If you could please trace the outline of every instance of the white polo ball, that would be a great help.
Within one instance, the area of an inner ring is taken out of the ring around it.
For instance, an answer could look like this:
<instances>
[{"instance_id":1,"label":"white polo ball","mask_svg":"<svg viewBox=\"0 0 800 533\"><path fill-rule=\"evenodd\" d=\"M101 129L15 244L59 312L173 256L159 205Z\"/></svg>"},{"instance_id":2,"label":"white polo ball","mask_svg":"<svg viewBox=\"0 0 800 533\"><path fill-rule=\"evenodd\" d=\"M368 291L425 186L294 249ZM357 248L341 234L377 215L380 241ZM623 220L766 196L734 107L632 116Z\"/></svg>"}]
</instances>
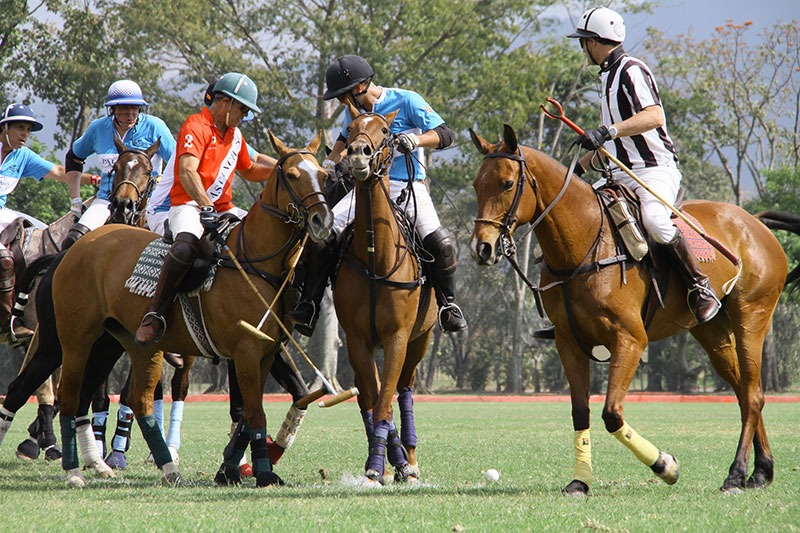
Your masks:
<instances>
[{"instance_id":1,"label":"white polo ball","mask_svg":"<svg viewBox=\"0 0 800 533\"><path fill-rule=\"evenodd\" d=\"M500 474L496 469L489 469L485 471L484 476L486 480L492 482L496 482L499 480Z\"/></svg>"}]
</instances>

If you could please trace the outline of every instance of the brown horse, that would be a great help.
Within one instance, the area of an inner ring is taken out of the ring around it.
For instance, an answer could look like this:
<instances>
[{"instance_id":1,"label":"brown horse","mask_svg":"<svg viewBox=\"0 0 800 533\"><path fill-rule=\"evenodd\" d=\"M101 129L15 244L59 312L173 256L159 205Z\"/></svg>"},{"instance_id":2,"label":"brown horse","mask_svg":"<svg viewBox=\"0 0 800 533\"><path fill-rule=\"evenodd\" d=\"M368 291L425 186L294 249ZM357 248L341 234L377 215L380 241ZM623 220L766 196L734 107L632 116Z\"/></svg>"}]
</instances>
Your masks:
<instances>
[{"instance_id":1,"label":"brown horse","mask_svg":"<svg viewBox=\"0 0 800 533\"><path fill-rule=\"evenodd\" d=\"M592 477L589 432L589 359L584 349L602 345L610 352L608 388L602 415L606 428L669 485L678 481L679 465L673 456L659 450L633 430L623 418L623 403L643 351L649 342L669 337L688 329L707 352L716 371L733 387L740 405L742 428L735 457L721 490L731 492L767 486L773 479L773 462L761 412L764 402L760 379L762 345L787 274L787 260L777 240L760 221L735 205L703 201L686 202L682 207L702 224L706 231L743 260L741 276L723 299L723 310L711 321L700 326L688 307L685 287L673 271L661 307L647 325L642 317L651 277L649 271L638 264L626 273L622 269L632 263L615 263L603 268L596 262L616 255L612 232L601 230L611 224L590 185L574 176L566 187L567 169L541 152L519 145L514 130L506 125L502 142L494 146L471 131L472 140L485 159L473 184L478 200L478 214L470 245L475 260L482 265L494 264L500 259L500 239L508 240L516 227L531 222L544 256L541 294L545 310L555 326L555 341L570 387L575 443L574 479L563 491L569 494L586 494ZM736 276L737 270L729 260L719 257L703 266L717 294L726 294L723 285ZM747 481L748 456L752 444L755 450L755 469ZM587 257L591 268L578 270Z\"/></svg>"},{"instance_id":2,"label":"brown horse","mask_svg":"<svg viewBox=\"0 0 800 533\"><path fill-rule=\"evenodd\" d=\"M167 482L180 482L181 478L152 415L153 390L161 375L161 350L179 353L195 353L198 349L181 319L177 302L170 311L171 323L162 340L149 347L134 344L133 335L149 305L149 299L129 292L124 286L142 250L156 237L153 233L136 228L107 226L92 232L74 244L55 270L52 294L58 337L63 350L63 366L59 394L64 455L62 466L67 472L68 485L81 486L85 484L78 467L75 424L84 369L95 344L119 342L130 355L133 375L129 396L130 405L157 464ZM227 244L250 273L248 277L268 302L274 295L306 231L314 241L323 241L330 232L332 217L323 193L324 173L314 155L320 144L320 134L303 150L292 150L270 133L270 139L280 158L261 195L242 222L228 235ZM267 459L266 420L261 402L262 389L273 359L264 356L275 348L275 342L244 335L235 325L239 319L258 324L265 310L238 270L221 267L210 290L201 294L202 314L209 335L221 355L234 360L244 403L244 417L250 430L257 486L281 483ZM275 321L267 321L265 333L275 340L281 337ZM275 308L285 309L284 301Z\"/></svg>"},{"instance_id":3,"label":"brown horse","mask_svg":"<svg viewBox=\"0 0 800 533\"><path fill-rule=\"evenodd\" d=\"M347 338L348 357L355 374L355 384L360 392L358 399L369 441L369 456L365 467L367 480L382 483L386 457L397 470L396 479L404 481L419 479L419 472L415 452L416 446L411 393L416 368L426 351L432 327L436 321L436 306L427 287L422 287L418 261L397 221L398 215L388 196L388 170L392 163L394 153L389 126L397 112L385 116L371 113L361 114L351 106L350 111L353 120L348 127L348 158L356 184L353 238L334 284L334 299L336 311ZM402 420L402 442L393 421L391 401L396 389L400 394L398 398ZM383 370L379 377L373 350L382 345L384 356Z\"/></svg>"}]
</instances>

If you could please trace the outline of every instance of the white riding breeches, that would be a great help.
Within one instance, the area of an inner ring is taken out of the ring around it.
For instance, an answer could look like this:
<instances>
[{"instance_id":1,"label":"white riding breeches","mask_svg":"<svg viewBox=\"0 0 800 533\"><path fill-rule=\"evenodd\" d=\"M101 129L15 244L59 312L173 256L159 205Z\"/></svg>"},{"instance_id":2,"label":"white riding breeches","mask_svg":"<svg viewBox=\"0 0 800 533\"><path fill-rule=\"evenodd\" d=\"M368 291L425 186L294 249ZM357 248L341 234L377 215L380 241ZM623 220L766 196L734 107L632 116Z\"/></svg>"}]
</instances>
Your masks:
<instances>
[{"instance_id":1,"label":"white riding breeches","mask_svg":"<svg viewBox=\"0 0 800 533\"><path fill-rule=\"evenodd\" d=\"M404 201L405 211L410 220L414 220L415 212L414 206L416 202L416 222L415 227L418 235L423 239L440 227L441 223L429 193L424 183L420 181L415 181L413 187L414 195ZM338 202L333 208L334 221L333 230L337 235L341 235L346 226L352 221L355 215L355 189L353 189ZM394 202L400 194L407 186L407 181L389 180L389 196ZM376 183L376 187L381 186Z\"/></svg>"},{"instance_id":2,"label":"white riding breeches","mask_svg":"<svg viewBox=\"0 0 800 533\"><path fill-rule=\"evenodd\" d=\"M191 233L199 239L203 234L203 228L200 222L200 208L194 205L185 204L171 207L168 212L160 212L146 215L149 229L163 236L165 230L164 223L167 218L173 236L177 236L180 232L186 232ZM218 213L221 215L230 213L241 219L247 214L247 211L235 206L229 210Z\"/></svg>"},{"instance_id":3,"label":"white riding breeches","mask_svg":"<svg viewBox=\"0 0 800 533\"><path fill-rule=\"evenodd\" d=\"M110 216L110 201L103 199L95 198L81 217L78 222L91 230L97 229L106 223Z\"/></svg>"},{"instance_id":4,"label":"white riding breeches","mask_svg":"<svg viewBox=\"0 0 800 533\"><path fill-rule=\"evenodd\" d=\"M616 181L629 187L638 197L641 203L642 220L645 229L658 244L667 244L675 237L678 231L670 219L671 212L667 206L650 193L640 184L624 173L615 172L613 176ZM681 173L677 168L669 167L654 167L635 171L637 177L664 200L673 205L677 197L681 179Z\"/></svg>"},{"instance_id":5,"label":"white riding breeches","mask_svg":"<svg viewBox=\"0 0 800 533\"><path fill-rule=\"evenodd\" d=\"M0 210L0 231L4 230L14 219L21 217L30 221L36 229L37 228L42 229L47 227L47 225L35 218L25 214L3 206Z\"/></svg>"}]
</instances>

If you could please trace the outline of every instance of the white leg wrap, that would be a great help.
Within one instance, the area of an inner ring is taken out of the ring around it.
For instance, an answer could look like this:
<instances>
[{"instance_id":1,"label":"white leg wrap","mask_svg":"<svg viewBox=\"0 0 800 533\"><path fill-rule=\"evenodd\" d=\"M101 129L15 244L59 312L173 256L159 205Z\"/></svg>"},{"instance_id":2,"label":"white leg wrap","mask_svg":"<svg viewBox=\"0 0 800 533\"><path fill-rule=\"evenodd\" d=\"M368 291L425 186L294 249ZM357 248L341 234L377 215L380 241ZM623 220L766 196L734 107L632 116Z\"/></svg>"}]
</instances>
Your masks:
<instances>
[{"instance_id":1,"label":"white leg wrap","mask_svg":"<svg viewBox=\"0 0 800 533\"><path fill-rule=\"evenodd\" d=\"M277 444L286 450L292 445L296 437L299 428L306 414L306 410L297 408L296 406L292 405L287 413L286 417L275 439L275 443Z\"/></svg>"},{"instance_id":2,"label":"white leg wrap","mask_svg":"<svg viewBox=\"0 0 800 533\"><path fill-rule=\"evenodd\" d=\"M8 430L11 426L13 421L14 413L12 413L0 405L0 447L2 444L2 442Z\"/></svg>"},{"instance_id":3,"label":"white leg wrap","mask_svg":"<svg viewBox=\"0 0 800 533\"><path fill-rule=\"evenodd\" d=\"M86 467L94 472L97 477L115 477L113 470L109 467L105 463L100 455L92 428L90 415L80 417L76 418L77 438L81 453L81 458ZM79 424L84 420L88 423Z\"/></svg>"}]
</instances>

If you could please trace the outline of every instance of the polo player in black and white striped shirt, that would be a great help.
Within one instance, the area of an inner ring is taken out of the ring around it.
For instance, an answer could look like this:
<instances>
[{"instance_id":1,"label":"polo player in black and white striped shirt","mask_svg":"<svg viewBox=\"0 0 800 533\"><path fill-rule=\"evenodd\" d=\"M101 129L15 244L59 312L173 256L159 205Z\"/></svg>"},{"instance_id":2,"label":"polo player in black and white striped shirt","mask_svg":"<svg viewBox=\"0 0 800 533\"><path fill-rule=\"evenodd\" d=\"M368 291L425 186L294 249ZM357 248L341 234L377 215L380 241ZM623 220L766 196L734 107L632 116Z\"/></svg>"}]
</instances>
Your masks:
<instances>
[{"instance_id":1,"label":"polo player in black and white striped shirt","mask_svg":"<svg viewBox=\"0 0 800 533\"><path fill-rule=\"evenodd\" d=\"M585 149L595 151L601 146L630 169L661 198L673 204L677 196L681 179L676 152L668 133L655 79L645 63L627 55L622 46L625 36L624 20L619 14L609 8L597 7L585 12L571 38L578 38L589 63L600 66L602 126L584 132L576 141ZM679 272L689 288L688 303L701 324L715 317L721 305L682 234L671 222L669 208L619 168L612 168L613 179L626 185L637 194L641 202L643 225L653 239L667 248L674 257ZM589 167L593 151L581 158L577 174Z\"/></svg>"}]
</instances>

